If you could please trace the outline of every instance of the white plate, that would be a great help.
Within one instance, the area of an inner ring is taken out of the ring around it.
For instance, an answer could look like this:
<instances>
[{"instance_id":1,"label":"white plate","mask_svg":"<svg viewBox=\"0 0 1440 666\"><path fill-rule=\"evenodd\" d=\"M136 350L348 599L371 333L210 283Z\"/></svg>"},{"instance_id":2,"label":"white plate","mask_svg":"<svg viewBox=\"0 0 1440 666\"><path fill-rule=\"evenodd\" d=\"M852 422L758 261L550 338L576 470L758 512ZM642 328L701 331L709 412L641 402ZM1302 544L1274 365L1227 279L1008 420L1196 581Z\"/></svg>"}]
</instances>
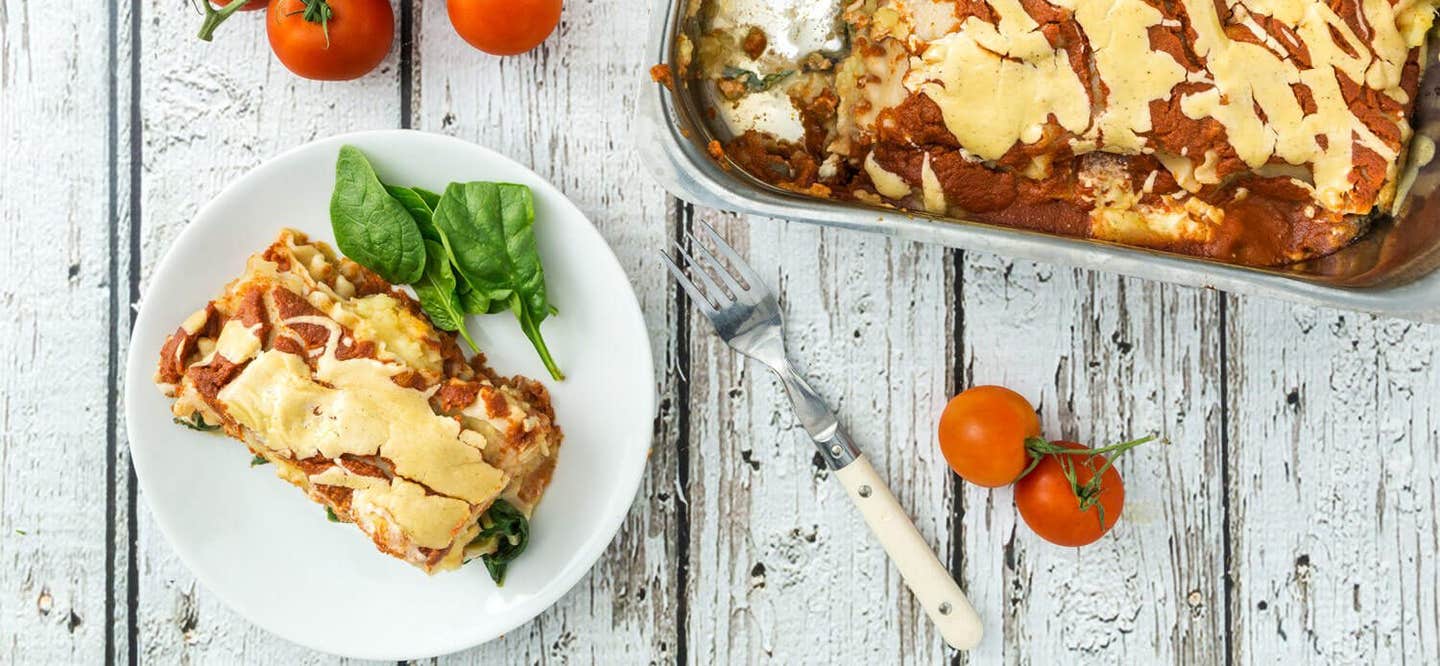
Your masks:
<instances>
[{"instance_id":1,"label":"white plate","mask_svg":"<svg viewBox=\"0 0 1440 666\"><path fill-rule=\"evenodd\" d=\"M633 290L609 247L579 209L533 171L487 149L451 137L399 130L351 134L309 143L265 163L224 189L181 234L153 275L134 326L126 376L126 411L131 451L141 491L163 533L203 585L243 616L280 637L319 650L355 658L406 659L449 653L485 642L534 618L564 595L594 564L618 530L637 492L651 441L655 402L653 363L646 328ZM536 233L551 298L560 314L544 321L542 331L567 380L552 382L512 316L470 317L470 329L498 372L539 378L549 387L564 440L552 484L533 517L530 547L510 568L503 588L496 588L479 562L431 577L403 562L381 554L355 526L328 522L323 510L264 466L250 468L251 454L235 440L192 431L172 423L168 402L150 382L164 338L242 271L247 256L267 246L283 226L293 227L334 245L328 215L337 150L347 142L364 150L385 182L422 186L439 192L450 181L493 180L527 184L535 191Z\"/></svg>"}]
</instances>

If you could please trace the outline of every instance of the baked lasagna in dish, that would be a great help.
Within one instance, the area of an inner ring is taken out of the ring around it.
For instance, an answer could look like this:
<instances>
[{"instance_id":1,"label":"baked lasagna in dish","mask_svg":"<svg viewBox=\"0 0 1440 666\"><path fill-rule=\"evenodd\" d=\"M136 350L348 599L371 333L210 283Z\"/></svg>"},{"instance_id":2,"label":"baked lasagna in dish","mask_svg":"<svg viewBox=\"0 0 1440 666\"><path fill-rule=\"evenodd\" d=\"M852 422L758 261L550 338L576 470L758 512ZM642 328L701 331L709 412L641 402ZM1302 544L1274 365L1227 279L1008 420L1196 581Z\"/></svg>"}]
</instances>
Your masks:
<instances>
[{"instance_id":1,"label":"baked lasagna in dish","mask_svg":"<svg viewBox=\"0 0 1440 666\"><path fill-rule=\"evenodd\" d=\"M332 519L355 524L383 552L431 573L458 567L463 561L505 548L495 522L515 523L517 513L528 518L550 480L562 438L545 387L524 377L502 378L490 370L481 354L467 361L450 333L435 329L412 298L368 270L294 230L284 230L269 248L249 258L244 274L226 286L222 294L184 321L163 345L155 380L172 402L175 420L198 429L217 429L245 443L259 462L271 462L277 474L326 508Z\"/></svg>"},{"instance_id":2,"label":"baked lasagna in dish","mask_svg":"<svg viewBox=\"0 0 1440 666\"><path fill-rule=\"evenodd\" d=\"M1327 254L1350 243L1393 204L1412 129L1410 121L1435 0L856 0L840 5L827 35L812 39L794 22L805 17L767 20L744 0L719 0L692 6L699 41L681 43L682 74L703 79L732 138L711 150L770 184L817 196L857 200L956 218L1111 241L1253 265L1281 265Z\"/></svg>"}]
</instances>

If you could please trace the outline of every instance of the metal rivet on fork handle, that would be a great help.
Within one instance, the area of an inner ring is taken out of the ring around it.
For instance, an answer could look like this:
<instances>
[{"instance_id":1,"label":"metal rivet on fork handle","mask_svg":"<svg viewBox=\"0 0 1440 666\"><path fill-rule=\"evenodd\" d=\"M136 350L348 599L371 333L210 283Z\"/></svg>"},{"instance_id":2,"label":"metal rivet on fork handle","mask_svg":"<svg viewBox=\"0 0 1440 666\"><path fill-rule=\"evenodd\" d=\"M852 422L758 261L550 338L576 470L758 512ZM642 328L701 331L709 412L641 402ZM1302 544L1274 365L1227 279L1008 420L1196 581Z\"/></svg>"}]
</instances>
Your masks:
<instances>
[{"instance_id":1,"label":"metal rivet on fork handle","mask_svg":"<svg viewBox=\"0 0 1440 666\"><path fill-rule=\"evenodd\" d=\"M947 615L951 612L952 608L951 604L948 602L942 602L938 608L940 615Z\"/></svg>"},{"instance_id":2,"label":"metal rivet on fork handle","mask_svg":"<svg viewBox=\"0 0 1440 666\"><path fill-rule=\"evenodd\" d=\"M872 491L870 485L861 485L858 490L859 496L863 498L867 498L871 496Z\"/></svg>"}]
</instances>

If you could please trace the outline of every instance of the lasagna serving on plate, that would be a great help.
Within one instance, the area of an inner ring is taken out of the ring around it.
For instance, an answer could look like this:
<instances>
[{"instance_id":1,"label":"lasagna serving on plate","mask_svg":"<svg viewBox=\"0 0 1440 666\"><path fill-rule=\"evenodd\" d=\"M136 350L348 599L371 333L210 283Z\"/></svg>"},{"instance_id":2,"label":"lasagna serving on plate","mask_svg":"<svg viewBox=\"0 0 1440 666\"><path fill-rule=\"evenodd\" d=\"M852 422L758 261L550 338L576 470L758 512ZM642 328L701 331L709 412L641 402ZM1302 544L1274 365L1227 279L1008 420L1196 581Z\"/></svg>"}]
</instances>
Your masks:
<instances>
[{"instance_id":1,"label":"lasagna serving on plate","mask_svg":"<svg viewBox=\"0 0 1440 666\"><path fill-rule=\"evenodd\" d=\"M528 517L550 480L561 440L546 388L530 379L498 377L479 355L467 362L451 334L434 328L414 300L367 269L292 230L284 230L269 248L249 258L244 274L226 286L222 295L184 321L163 345L155 381L173 403L175 420L198 429L219 429L246 444L260 462L272 463L278 475L327 508L333 519L356 524L382 551L431 573L504 549L496 522L517 523L517 514Z\"/></svg>"},{"instance_id":2,"label":"lasagna serving on plate","mask_svg":"<svg viewBox=\"0 0 1440 666\"><path fill-rule=\"evenodd\" d=\"M757 178L791 190L1041 231L1100 239L1254 265L1282 265L1333 252L1364 232L1372 217L1391 209L1412 131L1409 120L1434 11L1434 0L856 0L842 4L834 28L817 38L808 37L802 16L772 17L743 0L718 0L692 6L700 38L682 43L680 62L686 74L709 81L716 109L733 134L722 154Z\"/></svg>"}]
</instances>

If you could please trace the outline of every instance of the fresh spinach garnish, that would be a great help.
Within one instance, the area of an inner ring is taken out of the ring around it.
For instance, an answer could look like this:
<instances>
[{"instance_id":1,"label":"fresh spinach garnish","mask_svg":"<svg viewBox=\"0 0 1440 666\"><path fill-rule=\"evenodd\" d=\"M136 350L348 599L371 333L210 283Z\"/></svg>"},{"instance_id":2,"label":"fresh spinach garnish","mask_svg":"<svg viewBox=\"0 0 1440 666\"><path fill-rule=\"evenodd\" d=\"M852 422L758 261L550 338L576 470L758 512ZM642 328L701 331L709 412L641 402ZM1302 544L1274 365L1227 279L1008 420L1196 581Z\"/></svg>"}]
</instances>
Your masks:
<instances>
[{"instance_id":1,"label":"fresh spinach garnish","mask_svg":"<svg viewBox=\"0 0 1440 666\"><path fill-rule=\"evenodd\" d=\"M451 183L441 195L422 188L383 184L364 155L352 146L342 147L336 165L336 185L331 204L332 225L342 252L392 283L413 285L425 313L441 330L456 331L478 352L478 347L464 328L464 317L469 314L495 314L507 310L513 313L553 379L564 379L539 330L544 319L557 313L546 294L543 271L535 241L533 195L528 187L516 184L484 182Z\"/></svg>"},{"instance_id":2,"label":"fresh spinach garnish","mask_svg":"<svg viewBox=\"0 0 1440 666\"><path fill-rule=\"evenodd\" d=\"M794 70L786 70L761 76L754 71L733 67L725 67L722 73L722 77L741 81L749 92L763 92L793 74Z\"/></svg>"},{"instance_id":3,"label":"fresh spinach garnish","mask_svg":"<svg viewBox=\"0 0 1440 666\"><path fill-rule=\"evenodd\" d=\"M467 314L491 314L490 310L491 302L484 295L473 289L467 283L462 280L457 289L457 297L461 303L463 308Z\"/></svg>"},{"instance_id":4,"label":"fresh spinach garnish","mask_svg":"<svg viewBox=\"0 0 1440 666\"><path fill-rule=\"evenodd\" d=\"M504 500L497 499L480 519L481 530L471 544L494 544L494 551L480 557L497 586L502 586L509 563L520 556L528 545L529 531L528 519L516 508Z\"/></svg>"},{"instance_id":5,"label":"fresh spinach garnish","mask_svg":"<svg viewBox=\"0 0 1440 666\"><path fill-rule=\"evenodd\" d=\"M254 455L250 464L252 467L257 466L268 464L271 462L264 457L260 455Z\"/></svg>"},{"instance_id":6,"label":"fresh spinach garnish","mask_svg":"<svg viewBox=\"0 0 1440 666\"><path fill-rule=\"evenodd\" d=\"M209 424L205 422L199 411L193 411L189 418L184 418L176 417L172 419L175 423L186 427L193 430L205 432L212 432L220 430L222 426Z\"/></svg>"},{"instance_id":7,"label":"fresh spinach garnish","mask_svg":"<svg viewBox=\"0 0 1440 666\"><path fill-rule=\"evenodd\" d=\"M389 193L362 152L353 146L342 146L336 164L336 182L330 205L332 227L339 247L349 257L374 271L389 282L409 284L419 280L425 267L424 239L414 218L404 205Z\"/></svg>"},{"instance_id":8,"label":"fresh spinach garnish","mask_svg":"<svg viewBox=\"0 0 1440 666\"><path fill-rule=\"evenodd\" d=\"M416 222L427 244L426 275L436 270L430 263L435 248L429 244L433 241L438 243L440 252L448 269L455 261L448 237L433 222L434 210L441 196L421 188L386 185L387 191L404 205ZM486 296L472 287L463 275L456 276L452 270L450 282L457 283L450 288L456 294L453 299L439 300L437 294L432 294L431 305L438 306L450 300L458 302L461 315L456 326L463 331L463 314L490 314L493 306ZM442 317L448 316L440 310L445 308L427 306L422 297L422 306L433 319L438 314ZM476 352L480 351L466 333L466 340ZM458 330L441 326L446 330Z\"/></svg>"},{"instance_id":9,"label":"fresh spinach garnish","mask_svg":"<svg viewBox=\"0 0 1440 666\"><path fill-rule=\"evenodd\" d=\"M327 520L338 523L343 522L335 513L331 507L327 506L326 505L325 509Z\"/></svg>"},{"instance_id":10,"label":"fresh spinach garnish","mask_svg":"<svg viewBox=\"0 0 1440 666\"><path fill-rule=\"evenodd\" d=\"M440 241L442 237L435 227L432 219L434 206L426 201L414 188L388 185L384 186L387 193L403 206L413 219L423 238L430 241Z\"/></svg>"},{"instance_id":11,"label":"fresh spinach garnish","mask_svg":"<svg viewBox=\"0 0 1440 666\"><path fill-rule=\"evenodd\" d=\"M490 302L487 313L507 308L518 318L522 330L535 348L553 379L564 379L540 333L540 324L550 313L543 272L533 231L534 213L532 193L527 186L505 183L469 182L450 184L442 195L433 217L436 226L449 241L455 266L473 291Z\"/></svg>"},{"instance_id":12,"label":"fresh spinach garnish","mask_svg":"<svg viewBox=\"0 0 1440 666\"><path fill-rule=\"evenodd\" d=\"M441 197L440 194L418 187L411 187L410 189L423 200L432 211L436 208Z\"/></svg>"},{"instance_id":13,"label":"fresh spinach garnish","mask_svg":"<svg viewBox=\"0 0 1440 666\"><path fill-rule=\"evenodd\" d=\"M456 280L442 243L428 239L425 243L427 260L425 270L420 281L413 285L422 307L436 327L448 331L457 331L466 341L474 351L479 352L479 348L466 329L464 319L466 312L456 291Z\"/></svg>"}]
</instances>

